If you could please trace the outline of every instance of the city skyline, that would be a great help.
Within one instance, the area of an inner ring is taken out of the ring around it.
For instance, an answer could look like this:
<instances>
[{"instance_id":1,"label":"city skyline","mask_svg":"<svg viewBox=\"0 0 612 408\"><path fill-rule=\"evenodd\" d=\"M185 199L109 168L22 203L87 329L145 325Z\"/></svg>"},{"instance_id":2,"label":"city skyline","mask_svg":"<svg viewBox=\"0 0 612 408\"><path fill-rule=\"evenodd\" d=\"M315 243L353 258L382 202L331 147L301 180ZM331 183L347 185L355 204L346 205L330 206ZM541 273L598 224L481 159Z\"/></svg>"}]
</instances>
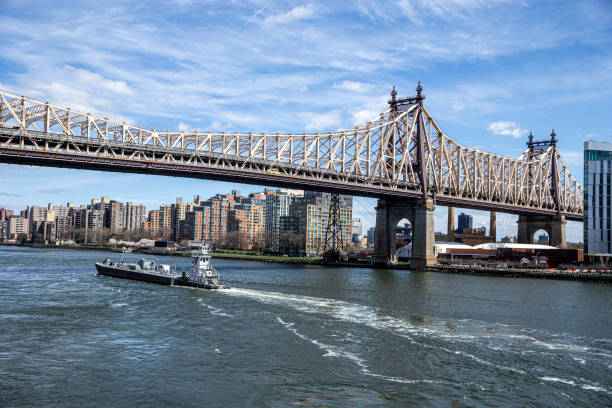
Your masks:
<instances>
[{"instance_id":1,"label":"city skyline","mask_svg":"<svg viewBox=\"0 0 612 408\"><path fill-rule=\"evenodd\" d=\"M168 192L167 197L160 197L157 191L151 191L148 199L129 198L134 196L130 185L125 186L124 195L99 194L95 197L110 197L114 200L122 202L132 202L144 205L148 210L157 207L173 202L177 197L186 198L200 196L207 196L196 190L188 194L172 181L183 180L187 183L191 180L163 176L143 175L138 175L137 178L158 178L163 184L159 189ZM45 206L49 204L62 205L69 202L88 202L92 199L85 193L71 195L69 191L59 190L51 192L41 191L42 195L52 196L61 194L65 200L37 200L30 202L23 200L23 195L19 194L15 198L24 203L11 206L3 203L11 200L0 199L0 207L18 212L30 205ZM353 196L353 218L361 218L364 232L375 226L375 210L376 200L362 197ZM209 196L213 196L217 194L227 194L237 187L244 194L252 194L260 192L267 188L269 190L276 190L276 188L223 182L211 182L213 185L207 189ZM502 213L497 213L498 222L496 235L498 240L507 236L512 237L517 235L517 215ZM474 227L485 227L488 234L489 212L458 208L455 217L457 224L459 219L459 213L464 213L472 217ZM447 220L447 207L437 206L435 212L435 232L446 234ZM567 237L568 242L582 243L582 223L568 220ZM40 171L66 170L67 169L40 168L33 166L12 166L32 169L34 174ZM100 174L100 172L81 170L69 170L75 173L89 173L93 175ZM102 173L111 176L115 176L120 179L121 174L113 173ZM224 186L226 189L214 189L215 185ZM401 225L409 220L403 219L397 225ZM115 186L114 191L122 191ZM73 199L74 195L82 198ZM92 177L88 175L85 179Z\"/></svg>"},{"instance_id":2,"label":"city skyline","mask_svg":"<svg viewBox=\"0 0 612 408\"><path fill-rule=\"evenodd\" d=\"M331 194L299 190L277 189L265 189L259 192L242 195L240 190L232 189L230 193L222 193L206 198L194 194L192 200L179 197L156 208L146 208L142 203L124 202L108 197L92 198L85 204L66 203L62 204L49 203L45 206L29 205L23 209L12 210L0 207L0 242L65 243L89 243L106 244L110 238L138 241L144 238L151 240L173 241L184 244L188 242L210 242L223 248L264 250L273 253L291 253L295 255L318 256L324 251L327 239L327 222L330 211ZM353 222L360 220L352 218L352 197L341 195L339 199L340 234L338 240L342 249L351 245Z\"/></svg>"}]
</instances>

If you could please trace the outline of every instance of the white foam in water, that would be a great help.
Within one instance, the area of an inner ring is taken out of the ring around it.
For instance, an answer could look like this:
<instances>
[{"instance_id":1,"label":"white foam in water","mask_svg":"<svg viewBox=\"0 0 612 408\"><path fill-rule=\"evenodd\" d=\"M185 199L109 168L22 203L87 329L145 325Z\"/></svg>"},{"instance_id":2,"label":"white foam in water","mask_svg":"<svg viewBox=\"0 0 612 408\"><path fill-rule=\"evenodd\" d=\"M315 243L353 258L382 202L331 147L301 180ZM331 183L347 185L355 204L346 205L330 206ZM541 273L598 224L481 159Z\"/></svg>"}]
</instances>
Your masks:
<instances>
[{"instance_id":1,"label":"white foam in water","mask_svg":"<svg viewBox=\"0 0 612 408\"><path fill-rule=\"evenodd\" d=\"M549 382L557 382L574 386L578 386L583 389L586 390L606 393L612 395L612 392L608 391L607 389L596 383L592 384L585 383L579 384L575 381L561 378L544 376L545 377L539 377L541 380ZM585 378L580 378L580 380L586 382Z\"/></svg>"},{"instance_id":2,"label":"white foam in water","mask_svg":"<svg viewBox=\"0 0 612 408\"><path fill-rule=\"evenodd\" d=\"M397 318L383 314L370 307L338 300L287 294L275 292L268 292L239 288L234 288L220 292L235 296L245 296L264 303L286 306L302 312L314 314L324 314L339 320L360 324L380 330L387 331L404 338L411 343L421 347L439 350L473 360L480 364L515 373L524 375L528 373L518 368L496 364L464 351L455 350L439 345L434 345L416 340L420 337L433 338L450 342L460 341L464 342L475 343L479 340L497 338L505 343L496 345L500 352L511 351L516 339L524 343L541 348L536 354L548 354L542 348L549 350L562 350L575 353L596 353L594 349L574 344L564 344L557 341L553 342L545 341L523 334L516 334L517 328L505 325L495 325L495 331L491 332L481 333L483 327L475 328L476 334L457 333L457 328L467 330L474 323L465 319L458 321L452 329L447 328L444 321L427 321L428 327L412 323L408 320ZM506 343L510 338L512 342ZM568 359L573 356L567 355Z\"/></svg>"},{"instance_id":3,"label":"white foam in water","mask_svg":"<svg viewBox=\"0 0 612 408\"><path fill-rule=\"evenodd\" d=\"M609 394L610 394L605 388L598 386L594 386L586 384L585 385L581 385L581 389L582 388L586 390L589 390L601 392L605 392Z\"/></svg>"},{"instance_id":4,"label":"white foam in water","mask_svg":"<svg viewBox=\"0 0 612 408\"><path fill-rule=\"evenodd\" d=\"M198 297L197 302L201 302L203 306L207 307L210 311L211 314L219 316L229 317L233 317L234 316L223 312L223 309L214 307L210 305L202 303L203 299Z\"/></svg>"},{"instance_id":5,"label":"white foam in water","mask_svg":"<svg viewBox=\"0 0 612 408\"><path fill-rule=\"evenodd\" d=\"M539 377L541 380L549 382L558 382L567 384L572 385L576 385L575 381L560 378L552 377L548 377L544 376L546 377Z\"/></svg>"},{"instance_id":6,"label":"white foam in water","mask_svg":"<svg viewBox=\"0 0 612 408\"><path fill-rule=\"evenodd\" d=\"M221 316L229 317L233 317L234 316L223 312L223 309L214 307L209 305L205 305L209 310L210 308L210 313L214 315Z\"/></svg>"},{"instance_id":7,"label":"white foam in water","mask_svg":"<svg viewBox=\"0 0 612 408\"><path fill-rule=\"evenodd\" d=\"M361 324L377 329L391 332L406 339L413 344L423 347L444 351L450 354L459 355L473 360L481 364L516 373L524 374L525 372L519 369L495 364L468 353L449 349L445 347L439 347L416 341L412 336L417 335L424 335L428 337L449 338L453 336L438 330L416 326L405 320L379 314L371 307L331 299L315 298L306 296L290 295L274 292L266 292L237 288L233 288L222 293L247 296L266 303L282 304L307 313L323 313L344 321Z\"/></svg>"},{"instance_id":8,"label":"white foam in water","mask_svg":"<svg viewBox=\"0 0 612 408\"><path fill-rule=\"evenodd\" d=\"M294 323L286 322L277 316L277 321L282 324L285 328L293 333L298 337L315 345L319 348L325 351L324 357L334 357L345 358L350 360L360 367L362 373L366 375L382 379L388 381L408 384L419 383L433 383L437 381L429 380L412 380L398 377L394 377L373 373L371 372L363 359L355 354L344 350L340 347L322 343L315 339L312 339L298 332L294 327Z\"/></svg>"}]
</instances>

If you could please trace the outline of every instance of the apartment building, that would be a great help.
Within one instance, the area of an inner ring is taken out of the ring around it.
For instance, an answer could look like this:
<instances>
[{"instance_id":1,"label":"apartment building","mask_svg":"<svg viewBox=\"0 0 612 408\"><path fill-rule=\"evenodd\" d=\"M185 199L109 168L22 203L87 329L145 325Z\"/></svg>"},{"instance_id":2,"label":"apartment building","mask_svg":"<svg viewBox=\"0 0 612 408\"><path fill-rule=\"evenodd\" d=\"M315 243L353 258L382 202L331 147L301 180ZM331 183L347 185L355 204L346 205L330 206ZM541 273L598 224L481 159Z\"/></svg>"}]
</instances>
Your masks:
<instances>
[{"instance_id":1,"label":"apartment building","mask_svg":"<svg viewBox=\"0 0 612 408\"><path fill-rule=\"evenodd\" d=\"M585 254L592 256L612 256L612 205L611 201L612 187L611 179L612 173L612 143L588 141L584 143L584 182L585 190L583 230L584 234L584 246Z\"/></svg>"}]
</instances>

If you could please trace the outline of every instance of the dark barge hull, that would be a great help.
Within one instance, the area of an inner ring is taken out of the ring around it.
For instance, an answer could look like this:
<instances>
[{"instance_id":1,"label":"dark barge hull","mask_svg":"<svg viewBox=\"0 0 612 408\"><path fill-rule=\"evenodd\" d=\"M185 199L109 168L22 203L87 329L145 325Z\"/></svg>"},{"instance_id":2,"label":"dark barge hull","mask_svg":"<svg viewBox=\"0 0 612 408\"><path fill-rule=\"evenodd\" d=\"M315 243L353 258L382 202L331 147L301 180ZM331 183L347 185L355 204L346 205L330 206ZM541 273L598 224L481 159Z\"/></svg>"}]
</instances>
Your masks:
<instances>
[{"instance_id":1,"label":"dark barge hull","mask_svg":"<svg viewBox=\"0 0 612 408\"><path fill-rule=\"evenodd\" d=\"M164 275L160 275L128 270L98 263L95 264L99 275L107 276L124 279L134 280L165 285L183 286L208 289L229 289L229 286L225 285L211 285L199 282L195 282L184 279L180 277L176 277Z\"/></svg>"},{"instance_id":2,"label":"dark barge hull","mask_svg":"<svg viewBox=\"0 0 612 408\"><path fill-rule=\"evenodd\" d=\"M181 279L183 278L179 277L175 279L174 284L176 286L183 286L200 288L209 289L228 289L231 288L227 285L212 285L199 282L197 282Z\"/></svg>"},{"instance_id":3,"label":"dark barge hull","mask_svg":"<svg viewBox=\"0 0 612 408\"><path fill-rule=\"evenodd\" d=\"M99 275L108 276L117 278L134 280L167 285L172 285L173 278L170 276L159 275L127 270L97 263L95 265Z\"/></svg>"}]
</instances>

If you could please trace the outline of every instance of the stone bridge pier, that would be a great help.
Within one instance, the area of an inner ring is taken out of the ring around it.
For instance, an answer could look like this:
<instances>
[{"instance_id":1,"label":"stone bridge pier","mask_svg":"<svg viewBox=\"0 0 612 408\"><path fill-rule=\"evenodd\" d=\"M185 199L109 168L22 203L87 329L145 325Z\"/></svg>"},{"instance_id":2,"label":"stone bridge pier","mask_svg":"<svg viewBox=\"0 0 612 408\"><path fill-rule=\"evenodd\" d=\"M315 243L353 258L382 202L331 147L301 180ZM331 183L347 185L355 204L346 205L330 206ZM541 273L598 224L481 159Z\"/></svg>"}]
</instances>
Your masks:
<instances>
[{"instance_id":1,"label":"stone bridge pier","mask_svg":"<svg viewBox=\"0 0 612 408\"><path fill-rule=\"evenodd\" d=\"M519 243L533 243L534 234L539 230L545 230L549 237L549 245L561 248L566 248L566 220L564 215L556 215L552 216L546 215L519 215L517 241Z\"/></svg>"},{"instance_id":2,"label":"stone bridge pier","mask_svg":"<svg viewBox=\"0 0 612 408\"><path fill-rule=\"evenodd\" d=\"M388 265L396 262L396 230L398 222L405 217L412 224L412 256L411 265L416 268L434 265L436 261L434 250L435 245L434 222L434 207L432 199L410 199L399 201L379 198L376 209L376 220L375 239L373 261L374 265Z\"/></svg>"}]
</instances>

